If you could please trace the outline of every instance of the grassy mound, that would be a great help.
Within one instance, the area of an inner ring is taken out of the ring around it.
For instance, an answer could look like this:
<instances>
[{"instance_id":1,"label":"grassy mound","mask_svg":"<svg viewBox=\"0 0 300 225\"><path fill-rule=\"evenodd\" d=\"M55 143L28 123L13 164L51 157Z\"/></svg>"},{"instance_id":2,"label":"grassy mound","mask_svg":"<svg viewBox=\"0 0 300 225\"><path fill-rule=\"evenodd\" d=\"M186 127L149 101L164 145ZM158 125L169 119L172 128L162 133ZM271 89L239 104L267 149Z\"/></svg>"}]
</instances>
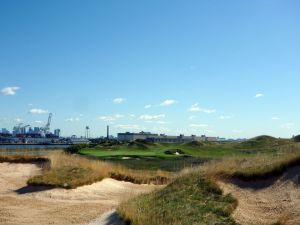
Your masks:
<instances>
[{"instance_id":1,"label":"grassy mound","mask_svg":"<svg viewBox=\"0 0 300 225\"><path fill-rule=\"evenodd\" d=\"M194 173L190 173L178 178L164 189L148 194L140 196L134 199L119 205L118 212L127 224L138 225L190 225L223 224L232 225L236 224L230 216L237 205L237 201L229 195L224 196L219 188L212 182L203 178L201 175Z\"/></svg>"},{"instance_id":2,"label":"grassy mound","mask_svg":"<svg viewBox=\"0 0 300 225\"><path fill-rule=\"evenodd\" d=\"M138 141L132 141L134 142L130 142L128 145L128 148L131 149L147 150L149 149L146 143L145 143Z\"/></svg>"},{"instance_id":3,"label":"grassy mound","mask_svg":"<svg viewBox=\"0 0 300 225\"><path fill-rule=\"evenodd\" d=\"M243 142L236 145L237 148L243 149L247 149L264 148L272 148L276 146L287 144L291 140L282 139L278 139L270 136L262 135L264 136L259 136L248 140Z\"/></svg>"},{"instance_id":4,"label":"grassy mound","mask_svg":"<svg viewBox=\"0 0 300 225\"><path fill-rule=\"evenodd\" d=\"M294 151L287 151L273 155L261 155L259 154L255 156L246 158L240 157L235 157L225 158L221 160L209 162L203 167L204 173L211 177L228 178L236 178L248 181L258 179L266 179L271 177L278 176L282 175L285 171L291 167L300 165L300 149L295 148Z\"/></svg>"},{"instance_id":5,"label":"grassy mound","mask_svg":"<svg viewBox=\"0 0 300 225\"><path fill-rule=\"evenodd\" d=\"M196 141L192 141L188 143L184 143L183 145L189 147L200 147L204 145L202 142Z\"/></svg>"},{"instance_id":6,"label":"grassy mound","mask_svg":"<svg viewBox=\"0 0 300 225\"><path fill-rule=\"evenodd\" d=\"M107 162L92 160L78 156L61 153L56 153L49 156L51 163L50 167L41 175L33 177L28 180L28 185L40 185L54 187L71 188L75 188L79 186L91 184L95 182L100 181L105 178L112 178L120 180L128 181L139 184L166 184L172 177L171 173L160 171L139 170L139 171L128 169L124 167Z\"/></svg>"}]
</instances>

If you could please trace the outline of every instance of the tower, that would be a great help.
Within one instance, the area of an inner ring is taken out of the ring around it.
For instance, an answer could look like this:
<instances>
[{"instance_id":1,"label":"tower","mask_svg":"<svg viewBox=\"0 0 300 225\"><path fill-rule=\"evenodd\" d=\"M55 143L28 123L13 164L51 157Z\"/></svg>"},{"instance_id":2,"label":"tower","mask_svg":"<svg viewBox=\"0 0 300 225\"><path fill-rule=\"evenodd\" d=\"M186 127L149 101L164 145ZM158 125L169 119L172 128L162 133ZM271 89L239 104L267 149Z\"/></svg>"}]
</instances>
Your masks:
<instances>
[{"instance_id":1,"label":"tower","mask_svg":"<svg viewBox=\"0 0 300 225\"><path fill-rule=\"evenodd\" d=\"M89 126L86 126L85 131L85 137L86 139L90 138L90 130Z\"/></svg>"},{"instance_id":2,"label":"tower","mask_svg":"<svg viewBox=\"0 0 300 225\"><path fill-rule=\"evenodd\" d=\"M109 126L107 126L107 140L109 140Z\"/></svg>"}]
</instances>

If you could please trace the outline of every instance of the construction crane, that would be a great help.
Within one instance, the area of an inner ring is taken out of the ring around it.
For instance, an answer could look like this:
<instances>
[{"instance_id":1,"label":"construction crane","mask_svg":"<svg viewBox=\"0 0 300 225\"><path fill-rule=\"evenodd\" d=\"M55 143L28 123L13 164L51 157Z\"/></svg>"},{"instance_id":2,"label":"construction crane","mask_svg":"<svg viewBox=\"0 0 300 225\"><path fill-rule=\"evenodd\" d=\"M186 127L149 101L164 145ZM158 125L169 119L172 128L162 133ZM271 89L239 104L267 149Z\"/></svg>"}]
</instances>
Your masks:
<instances>
[{"instance_id":1,"label":"construction crane","mask_svg":"<svg viewBox=\"0 0 300 225\"><path fill-rule=\"evenodd\" d=\"M43 127L40 128L40 130L44 132L46 134L50 132L50 128L52 116L52 113L49 114L49 115L47 124Z\"/></svg>"}]
</instances>

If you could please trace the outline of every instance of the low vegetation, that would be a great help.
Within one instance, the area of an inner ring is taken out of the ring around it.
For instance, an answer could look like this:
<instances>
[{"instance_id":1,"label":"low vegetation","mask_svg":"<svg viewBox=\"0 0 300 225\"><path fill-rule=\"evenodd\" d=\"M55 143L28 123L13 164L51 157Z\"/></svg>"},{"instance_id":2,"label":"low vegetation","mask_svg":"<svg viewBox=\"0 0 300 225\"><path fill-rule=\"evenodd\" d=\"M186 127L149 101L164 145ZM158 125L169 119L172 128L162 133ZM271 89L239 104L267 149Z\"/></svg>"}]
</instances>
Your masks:
<instances>
[{"instance_id":1,"label":"low vegetation","mask_svg":"<svg viewBox=\"0 0 300 225\"><path fill-rule=\"evenodd\" d=\"M280 175L284 173L288 168L293 166L300 165L300 147L296 145L292 147L292 150L288 150L280 152L272 155L268 154L258 154L252 157L234 157L224 158L220 160L211 161L201 168L207 176L211 177L224 178L236 178L244 180L251 180L267 178Z\"/></svg>"},{"instance_id":2,"label":"low vegetation","mask_svg":"<svg viewBox=\"0 0 300 225\"><path fill-rule=\"evenodd\" d=\"M17 155L0 154L0 163L5 163L3 162L12 163L31 163L44 164L49 162L49 160L47 158L33 155L27 154L15 154Z\"/></svg>"},{"instance_id":3,"label":"low vegetation","mask_svg":"<svg viewBox=\"0 0 300 225\"><path fill-rule=\"evenodd\" d=\"M128 181L139 184L165 184L170 180L172 175L169 173L161 171L140 171L142 170L137 171L125 168L125 167L107 162L87 159L77 155L72 155L64 153L56 153L48 156L51 163L50 168L41 175L29 179L28 184L31 185L44 185L53 187L72 188L93 183L109 177L120 180Z\"/></svg>"},{"instance_id":4,"label":"low vegetation","mask_svg":"<svg viewBox=\"0 0 300 225\"><path fill-rule=\"evenodd\" d=\"M192 172L180 176L165 188L148 194L142 195L132 200L123 203L119 206L118 211L119 215L125 220L126 224L139 225L159 225L163 224L182 225L198 225L217 224L236 225L235 221L230 216L237 205L237 201L230 195L222 195L221 189L213 182L204 178L201 174Z\"/></svg>"}]
</instances>

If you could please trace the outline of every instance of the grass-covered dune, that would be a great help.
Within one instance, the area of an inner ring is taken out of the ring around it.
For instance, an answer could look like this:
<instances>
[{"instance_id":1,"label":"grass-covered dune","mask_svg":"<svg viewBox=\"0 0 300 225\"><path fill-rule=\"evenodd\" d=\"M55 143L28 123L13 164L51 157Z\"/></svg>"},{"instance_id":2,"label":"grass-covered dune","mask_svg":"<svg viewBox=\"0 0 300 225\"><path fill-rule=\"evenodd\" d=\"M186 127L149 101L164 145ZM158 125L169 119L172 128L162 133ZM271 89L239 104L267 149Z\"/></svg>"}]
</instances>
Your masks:
<instances>
[{"instance_id":1,"label":"grass-covered dune","mask_svg":"<svg viewBox=\"0 0 300 225\"><path fill-rule=\"evenodd\" d=\"M275 154L256 154L251 157L228 157L211 161L199 167L185 169L181 173L174 181L165 188L149 194L143 195L122 204L118 207L118 212L127 223L133 225L157 225L161 224L168 225L188 225L193 224L197 225L216 224L237 224L230 215L238 205L238 201L229 195L222 195L222 192L216 184L219 179L229 182L233 178L256 182L256 179L266 179L283 174L288 168L300 165L300 145L292 145L282 149ZM284 223L279 222L275 225L283 225Z\"/></svg>"},{"instance_id":2,"label":"grass-covered dune","mask_svg":"<svg viewBox=\"0 0 300 225\"><path fill-rule=\"evenodd\" d=\"M118 211L119 215L125 220L126 224L137 225L192 225L222 224L231 225L236 225L235 221L230 216L237 205L237 201L231 195L222 195L222 192L218 186L198 173L187 173L179 177L165 188L149 194L142 195L134 199L124 203L119 206Z\"/></svg>"},{"instance_id":3,"label":"grass-covered dune","mask_svg":"<svg viewBox=\"0 0 300 225\"><path fill-rule=\"evenodd\" d=\"M64 153L55 153L49 155L50 165L47 170L43 171L42 175L36 176L28 180L28 185L40 185L53 187L72 188L93 183L101 180L105 178L113 178L118 180L129 181L138 184L166 184L172 177L171 173L158 170L157 171L135 170L128 169L122 166L103 161L87 159L77 155L72 155Z\"/></svg>"}]
</instances>

